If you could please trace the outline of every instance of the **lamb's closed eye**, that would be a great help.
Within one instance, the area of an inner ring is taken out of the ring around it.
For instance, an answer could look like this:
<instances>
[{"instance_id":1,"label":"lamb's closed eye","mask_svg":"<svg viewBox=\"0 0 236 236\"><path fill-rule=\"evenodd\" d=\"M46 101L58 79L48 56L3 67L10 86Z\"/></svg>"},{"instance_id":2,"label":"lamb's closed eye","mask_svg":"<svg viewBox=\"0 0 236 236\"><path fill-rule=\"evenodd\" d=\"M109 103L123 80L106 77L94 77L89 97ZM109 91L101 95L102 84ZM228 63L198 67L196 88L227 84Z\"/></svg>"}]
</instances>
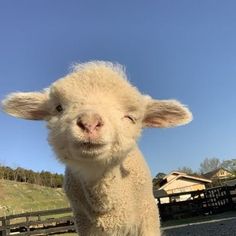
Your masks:
<instances>
[{"instance_id":1,"label":"lamb's closed eye","mask_svg":"<svg viewBox=\"0 0 236 236\"><path fill-rule=\"evenodd\" d=\"M127 115L124 116L124 118L128 119L130 121L134 124L135 124L137 119L132 115L127 114Z\"/></svg>"}]
</instances>

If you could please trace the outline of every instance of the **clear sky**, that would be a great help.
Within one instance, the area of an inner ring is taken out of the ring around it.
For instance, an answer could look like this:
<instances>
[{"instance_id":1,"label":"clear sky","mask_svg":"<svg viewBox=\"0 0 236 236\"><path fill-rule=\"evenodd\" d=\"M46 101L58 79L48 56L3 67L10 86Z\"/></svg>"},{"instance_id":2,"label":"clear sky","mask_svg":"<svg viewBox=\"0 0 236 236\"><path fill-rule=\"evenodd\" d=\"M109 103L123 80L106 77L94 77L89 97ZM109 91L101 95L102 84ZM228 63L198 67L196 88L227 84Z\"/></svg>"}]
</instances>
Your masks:
<instances>
[{"instance_id":1,"label":"clear sky","mask_svg":"<svg viewBox=\"0 0 236 236\"><path fill-rule=\"evenodd\" d=\"M46 87L55 80L65 75L72 63L93 60L107 60L121 63L126 66L129 78L143 93L150 94L153 98L164 99L175 98L188 105L194 116L193 122L189 125L170 129L145 129L139 143L154 176L158 172L168 172L183 166L188 166L197 170L201 161L207 157L217 157L221 159L230 159L236 157L236 15L236 0L162 0L118 1L98 0L54 0L16 1L2 0L0 4L0 99L10 92L39 90ZM0 163L14 167L19 166L37 171L46 170L62 173L64 167L57 162L46 140L47 132L44 122L37 121L25 121L8 116L0 112Z\"/></svg>"}]
</instances>

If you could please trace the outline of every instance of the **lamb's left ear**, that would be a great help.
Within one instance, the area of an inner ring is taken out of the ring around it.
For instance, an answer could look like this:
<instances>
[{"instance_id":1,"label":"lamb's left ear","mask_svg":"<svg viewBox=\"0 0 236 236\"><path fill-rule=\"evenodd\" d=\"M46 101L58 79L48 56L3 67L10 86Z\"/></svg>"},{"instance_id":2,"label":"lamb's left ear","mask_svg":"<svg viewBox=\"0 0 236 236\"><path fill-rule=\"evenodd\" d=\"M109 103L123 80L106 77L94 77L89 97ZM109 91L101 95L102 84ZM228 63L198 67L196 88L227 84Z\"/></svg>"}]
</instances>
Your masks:
<instances>
[{"instance_id":1,"label":"lamb's left ear","mask_svg":"<svg viewBox=\"0 0 236 236\"><path fill-rule=\"evenodd\" d=\"M154 127L165 128L177 126L189 123L192 119L192 115L188 108L179 102L175 100L154 100L150 99L147 104L146 111L143 121L143 126L146 127Z\"/></svg>"},{"instance_id":2,"label":"lamb's left ear","mask_svg":"<svg viewBox=\"0 0 236 236\"><path fill-rule=\"evenodd\" d=\"M44 92L30 92L24 93L20 92L16 93L13 93L7 96L5 100L2 101L2 107L5 112L13 116L20 118L34 120L42 120L46 118L49 114L48 110L47 112L47 107L48 95L46 91Z\"/></svg>"}]
</instances>

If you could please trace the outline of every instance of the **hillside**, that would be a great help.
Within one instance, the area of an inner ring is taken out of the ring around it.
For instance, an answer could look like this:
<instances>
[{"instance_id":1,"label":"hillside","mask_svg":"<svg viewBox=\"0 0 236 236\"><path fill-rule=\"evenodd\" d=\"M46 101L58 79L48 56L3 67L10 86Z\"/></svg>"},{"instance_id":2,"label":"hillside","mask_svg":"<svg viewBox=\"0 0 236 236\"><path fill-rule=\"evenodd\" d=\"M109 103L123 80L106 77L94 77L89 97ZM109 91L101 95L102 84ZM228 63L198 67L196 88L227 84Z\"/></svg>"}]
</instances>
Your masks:
<instances>
[{"instance_id":1,"label":"hillside","mask_svg":"<svg viewBox=\"0 0 236 236\"><path fill-rule=\"evenodd\" d=\"M34 211L51 209L58 208L69 207L68 202L62 189L56 188L45 187L33 184L16 182L14 181L4 180L0 179L0 216L20 213L28 211Z\"/></svg>"}]
</instances>

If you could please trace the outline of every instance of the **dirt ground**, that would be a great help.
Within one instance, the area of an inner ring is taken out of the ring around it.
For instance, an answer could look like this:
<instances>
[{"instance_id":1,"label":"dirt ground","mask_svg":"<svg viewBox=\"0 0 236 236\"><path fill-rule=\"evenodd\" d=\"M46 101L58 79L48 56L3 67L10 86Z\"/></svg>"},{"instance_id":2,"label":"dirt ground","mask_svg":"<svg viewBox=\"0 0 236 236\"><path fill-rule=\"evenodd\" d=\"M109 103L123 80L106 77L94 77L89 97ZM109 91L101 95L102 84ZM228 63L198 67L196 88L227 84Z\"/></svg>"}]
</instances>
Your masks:
<instances>
[{"instance_id":1,"label":"dirt ground","mask_svg":"<svg viewBox=\"0 0 236 236\"><path fill-rule=\"evenodd\" d=\"M176 226L172 226L163 228L163 236L236 236L236 217L230 217L232 218L227 218L208 221L207 222L203 222L187 224Z\"/></svg>"}]
</instances>

